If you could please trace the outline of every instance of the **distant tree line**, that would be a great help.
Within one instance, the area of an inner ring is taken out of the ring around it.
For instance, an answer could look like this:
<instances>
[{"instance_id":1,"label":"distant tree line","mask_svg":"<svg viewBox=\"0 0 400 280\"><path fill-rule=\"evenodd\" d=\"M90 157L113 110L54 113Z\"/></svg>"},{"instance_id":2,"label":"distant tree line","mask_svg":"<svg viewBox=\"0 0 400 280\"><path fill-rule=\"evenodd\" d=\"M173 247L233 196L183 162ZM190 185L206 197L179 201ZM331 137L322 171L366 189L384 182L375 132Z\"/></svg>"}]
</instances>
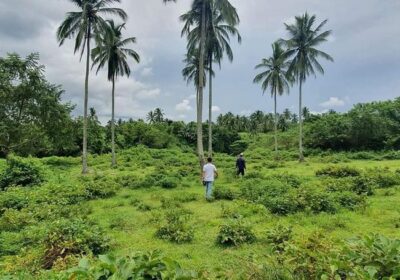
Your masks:
<instances>
[{"instance_id":1,"label":"distant tree line","mask_svg":"<svg viewBox=\"0 0 400 280\"><path fill-rule=\"evenodd\" d=\"M61 99L63 92L61 87L50 83L45 79L44 68L39 62L39 55L34 53L23 59L15 53L0 59L0 156L4 157L11 153L36 156L66 155L77 156L82 152L83 117L74 118L70 116L74 107L71 103L62 104ZM311 114L308 108L303 108L302 113L305 129L305 144L307 148L326 150L367 150L400 149L400 98L394 100L355 105L348 113L338 113L332 110L323 114ZM157 108L147 114L146 120L118 120L115 124L115 144L117 149L123 149L139 145L144 145L151 148L164 148L177 145L186 146L195 149L197 142L197 122L172 121L166 118L162 109ZM230 112L218 116L213 129L212 140L215 151L234 154L244 149L247 145L241 140L240 133L247 133L251 136L256 134L273 132L275 128L275 114L256 111L248 116L236 115ZM88 152L95 154L109 153L112 147L112 136L111 121L104 126L99 121L94 108L90 108L88 116ZM299 124L299 116L287 109L277 115L277 128L282 132L297 129ZM204 136L204 144L208 143L208 122L202 125Z\"/></svg>"}]
</instances>

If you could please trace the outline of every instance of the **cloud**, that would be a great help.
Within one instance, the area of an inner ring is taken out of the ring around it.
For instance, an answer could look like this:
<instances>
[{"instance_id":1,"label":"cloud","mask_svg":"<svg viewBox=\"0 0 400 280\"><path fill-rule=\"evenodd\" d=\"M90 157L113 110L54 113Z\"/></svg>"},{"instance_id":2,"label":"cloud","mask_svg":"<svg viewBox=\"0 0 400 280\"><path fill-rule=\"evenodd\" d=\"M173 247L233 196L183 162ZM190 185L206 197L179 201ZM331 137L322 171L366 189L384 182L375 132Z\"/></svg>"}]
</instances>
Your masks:
<instances>
[{"instance_id":1,"label":"cloud","mask_svg":"<svg viewBox=\"0 0 400 280\"><path fill-rule=\"evenodd\" d=\"M152 75L153 74L152 69L151 67L146 67L142 69L140 73L141 76L144 77L148 77Z\"/></svg>"},{"instance_id":2,"label":"cloud","mask_svg":"<svg viewBox=\"0 0 400 280\"><path fill-rule=\"evenodd\" d=\"M219 106L212 106L212 112L220 112L221 110Z\"/></svg>"},{"instance_id":3,"label":"cloud","mask_svg":"<svg viewBox=\"0 0 400 280\"><path fill-rule=\"evenodd\" d=\"M184 113L182 112L188 112L193 110L193 109L190 105L190 101L188 99L184 99L184 100L175 106L176 111Z\"/></svg>"},{"instance_id":4,"label":"cloud","mask_svg":"<svg viewBox=\"0 0 400 280\"><path fill-rule=\"evenodd\" d=\"M241 22L238 28L244 39L240 46L232 40L234 59L232 63L224 60L214 83L215 102L223 107L223 111L248 115L261 107L266 112L273 110L273 103L261 95L259 85L253 85L251 81L256 73L253 69L260 59L271 55L270 44L279 38L288 38L288 33L283 23L293 23L293 17L307 11L317 15L317 23L329 18L324 30L334 31L328 42L318 47L333 56L336 63L322 62L326 74L315 79L308 79L305 88L304 102L310 110L331 109L346 110L354 103L396 98L400 84L396 70L400 68L400 53L398 49L400 38L398 34L400 1L382 1L376 6L376 0L343 0L329 1L307 0L290 0L271 3L264 0L230 0L240 14ZM116 117L143 118L147 112L157 107L161 107L174 118L178 119L185 114L185 120L194 120L196 96L190 94L196 92L191 83L188 87L181 76L182 60L186 51L186 40L180 36L182 25L178 17L188 10L192 2L184 0L164 5L161 0L131 1L126 0L112 5L123 8L129 15L123 37L137 37L137 43L129 46L141 56L140 64L129 61L132 71L131 78L119 78L116 87ZM32 52L40 52L42 64L46 66L46 77L49 82L62 85L65 92L62 97L63 101L76 104L73 116L82 115L85 69L85 60L79 63L79 54L73 55L74 40L68 40L59 48L56 38L56 30L68 12L78 10L69 0L38 0L30 1L0 0L0 56L16 51L23 57ZM89 106L94 106L99 116L109 118L111 106L111 84L107 81L105 70L96 75L90 71ZM298 98L296 89L292 94L279 97L279 108L297 108ZM323 103L307 92L324 92ZM183 111L179 112L175 110L178 103ZM385 41L385 48L381 48L380 43ZM351 95L351 101L345 97ZM185 98L188 102L181 104Z\"/></svg>"},{"instance_id":5,"label":"cloud","mask_svg":"<svg viewBox=\"0 0 400 280\"><path fill-rule=\"evenodd\" d=\"M337 97L330 97L329 100L322 103L320 103L320 106L325 108L340 107L345 105L345 101Z\"/></svg>"},{"instance_id":6,"label":"cloud","mask_svg":"<svg viewBox=\"0 0 400 280\"><path fill-rule=\"evenodd\" d=\"M161 92L161 90L157 88L153 89L144 89L140 91L136 94L136 97L140 100L146 100L151 99L153 100L159 97Z\"/></svg>"}]
</instances>

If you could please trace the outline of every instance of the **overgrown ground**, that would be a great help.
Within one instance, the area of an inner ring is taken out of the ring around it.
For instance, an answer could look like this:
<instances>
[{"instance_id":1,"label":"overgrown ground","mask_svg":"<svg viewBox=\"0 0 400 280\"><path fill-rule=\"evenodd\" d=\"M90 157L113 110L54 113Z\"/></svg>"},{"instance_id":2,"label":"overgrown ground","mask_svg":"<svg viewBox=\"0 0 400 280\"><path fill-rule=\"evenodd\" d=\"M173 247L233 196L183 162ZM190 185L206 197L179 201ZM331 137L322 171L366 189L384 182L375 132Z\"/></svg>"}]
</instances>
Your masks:
<instances>
[{"instance_id":1,"label":"overgrown ground","mask_svg":"<svg viewBox=\"0 0 400 280\"><path fill-rule=\"evenodd\" d=\"M110 155L92 157L90 174L86 177L80 176L80 163L78 158L48 158L40 160L46 179L44 186L31 187L25 194L34 197L41 196L40 189L55 186L74 191L77 187L88 183L101 186L99 190L109 189L116 190L107 199L94 192L93 199L76 199L81 203L85 218L99 225L110 239L110 245L106 250L120 256L139 251L161 250L166 256L176 260L185 268L201 272L203 276L213 279L219 275L229 278L263 278L263 272L254 272L263 264L285 264L291 272L308 270L294 264L289 268L290 260L296 253L290 245L295 245L299 248L317 236L325 243L316 245L315 251L321 250L321 258L324 258L328 247L345 248L349 238L377 233L393 239L400 238L400 192L396 170L399 168L400 160L351 160L345 155L314 156L307 159L306 163L300 164L294 159L295 153L282 153L286 156L278 162L273 161L271 153L250 147L246 155L248 170L245 178L236 178L234 174L235 158L227 155L217 154L214 160L220 175L214 185L218 190L217 199L211 202L205 201L195 156L190 150L173 149L165 150L151 150L141 146L118 154L118 168L110 169ZM35 273L42 264L44 248L31 241L18 246L8 239L20 240L29 228L46 227L47 220L34 218L32 222L15 222L17 227L1 228L0 260L1 270L10 272L25 269ZM218 244L217 239L221 225L229 223L238 224L250 227L256 238L253 242L230 246ZM178 243L161 239L155 235L159 228L165 225L168 214L186 218L181 221L183 228L193 233L191 241ZM356 189L340 188L350 182L350 176L341 173L338 178L330 176L316 176L316 172L323 169L334 170L339 167L343 167L361 172L358 177L371 176ZM289 240L274 243L266 237L280 225L284 228L291 228L292 234ZM51 262L53 269L65 269L76 264L77 260L73 259ZM69 192L60 192L56 189L50 199L61 199L71 196ZM312 262L308 256L295 262L305 261L307 268ZM0 226L7 223L3 215L7 209L3 208ZM6 169L5 161L0 161L0 171ZM7 251L5 246L17 246L17 249ZM34 209L27 206L31 216L35 216ZM316 277L312 269L304 273ZM277 201L281 195L287 200ZM344 200L337 199L343 193ZM367 193L370 186L373 193ZM67 202L68 208L74 202ZM387 173L388 178L380 178ZM273 203L276 207L268 208ZM4 191L0 196L6 197Z\"/></svg>"}]
</instances>

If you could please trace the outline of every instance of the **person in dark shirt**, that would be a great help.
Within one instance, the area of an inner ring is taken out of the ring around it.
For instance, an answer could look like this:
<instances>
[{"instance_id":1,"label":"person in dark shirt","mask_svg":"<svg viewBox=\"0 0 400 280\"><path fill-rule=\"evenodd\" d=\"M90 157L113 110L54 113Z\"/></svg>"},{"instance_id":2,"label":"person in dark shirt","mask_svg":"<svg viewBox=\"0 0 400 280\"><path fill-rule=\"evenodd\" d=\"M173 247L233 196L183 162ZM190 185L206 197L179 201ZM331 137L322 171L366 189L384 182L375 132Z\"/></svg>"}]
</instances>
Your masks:
<instances>
[{"instance_id":1,"label":"person in dark shirt","mask_svg":"<svg viewBox=\"0 0 400 280\"><path fill-rule=\"evenodd\" d=\"M244 158L243 157L243 153L241 153L238 158L236 162L237 175L239 175L241 174L243 177L245 172L246 167L246 163Z\"/></svg>"}]
</instances>

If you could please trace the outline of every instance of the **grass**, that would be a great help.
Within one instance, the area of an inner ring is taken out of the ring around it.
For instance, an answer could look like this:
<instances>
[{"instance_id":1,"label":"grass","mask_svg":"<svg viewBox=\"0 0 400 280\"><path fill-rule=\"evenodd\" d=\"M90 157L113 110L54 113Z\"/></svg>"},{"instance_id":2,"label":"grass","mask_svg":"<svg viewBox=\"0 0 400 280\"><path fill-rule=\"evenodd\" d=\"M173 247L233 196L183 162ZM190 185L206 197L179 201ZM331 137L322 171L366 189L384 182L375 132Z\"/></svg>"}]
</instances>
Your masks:
<instances>
[{"instance_id":1,"label":"grass","mask_svg":"<svg viewBox=\"0 0 400 280\"><path fill-rule=\"evenodd\" d=\"M120 153L118 157L118 168L110 169L110 155L92 157L89 161L91 165L89 177L101 177L113 180L129 175L134 180L145 180L160 171L170 172L172 177L179 172L188 172L178 180L178 187L173 189L164 189L155 185L148 188L138 189L121 188L114 197L106 199L100 199L84 202L83 207L92 209L89 218L93 220L105 230L112 240L111 251L121 256L136 251L162 250L167 256L180 262L184 268L206 271L211 275L220 268L231 276L243 268L243 263L256 256L261 261L268 258L270 253L266 240L266 231L279 223L293 226L294 240L306 237L317 231L332 239L334 243L340 245L348 238L369 233L380 233L386 236L399 238L400 210L400 195L399 186L389 190L380 189L374 196L368 197L366 209L352 212L344 209L335 214L315 214L302 212L286 216L271 215L264 207L239 201L219 201L207 202L204 198L204 189L198 177L198 166L194 155L177 150L150 150L140 147ZM190 220L195 232L193 243L177 244L155 238L155 233L159 225L163 223L163 215L166 211L162 207L162 199L178 202L176 204L192 213ZM333 164L324 162L318 157L308 159L306 163L300 164L296 161L283 161L277 166L270 166L271 159L263 157L255 157L247 156L248 172L259 172L266 180L275 174L284 172L299 176L303 182L313 183L321 180L314 175L317 170ZM215 243L220 226L228 220L222 216L222 209L230 208L242 213L243 220L252 225L254 232L258 238L255 243L232 248L225 248ZM69 186L79 183L81 181L79 159L67 158L53 158L40 160L48 167L48 182ZM235 157L219 154L214 159L220 175L215 184L219 187L239 188L245 179L235 178L234 173ZM351 160L344 165L362 169L377 167L387 167L392 171L396 170L400 164L400 160L383 161L367 160ZM187 194L192 194L190 201L177 201ZM0 160L0 172L5 166L5 162Z\"/></svg>"}]
</instances>

